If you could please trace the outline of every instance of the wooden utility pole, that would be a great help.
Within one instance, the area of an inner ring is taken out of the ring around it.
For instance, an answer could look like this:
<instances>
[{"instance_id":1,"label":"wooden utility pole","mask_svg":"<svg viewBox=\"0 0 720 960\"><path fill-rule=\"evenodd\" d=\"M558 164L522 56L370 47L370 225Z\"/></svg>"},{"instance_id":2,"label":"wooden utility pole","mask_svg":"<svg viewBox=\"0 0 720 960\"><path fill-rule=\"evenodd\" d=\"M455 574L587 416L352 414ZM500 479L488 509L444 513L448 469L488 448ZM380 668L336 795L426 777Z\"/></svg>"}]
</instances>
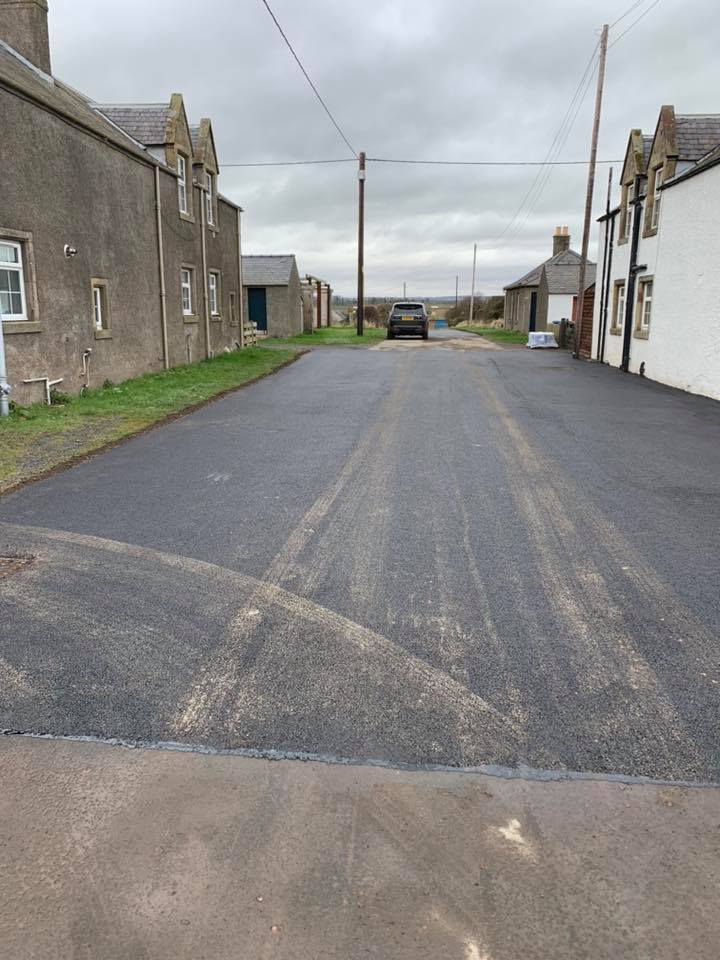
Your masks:
<instances>
[{"instance_id":1,"label":"wooden utility pole","mask_svg":"<svg viewBox=\"0 0 720 960\"><path fill-rule=\"evenodd\" d=\"M317 302L316 305L317 327L319 330L322 326L322 281L317 278L316 285L316 298Z\"/></svg>"},{"instance_id":2,"label":"wooden utility pole","mask_svg":"<svg viewBox=\"0 0 720 960\"><path fill-rule=\"evenodd\" d=\"M473 258L472 279L471 294L469 316L469 324L472 324L474 308L475 282L476 270L477 243L475 243L474 246Z\"/></svg>"},{"instance_id":3,"label":"wooden utility pole","mask_svg":"<svg viewBox=\"0 0 720 960\"><path fill-rule=\"evenodd\" d=\"M358 336L364 336L364 208L366 156L364 151L359 154L358 184L359 190L358 239L358 271L357 282L358 286L357 301L357 316L356 331Z\"/></svg>"},{"instance_id":4,"label":"wooden utility pole","mask_svg":"<svg viewBox=\"0 0 720 960\"><path fill-rule=\"evenodd\" d=\"M456 274L455 295L455 308L457 308L458 304L458 288L459 278Z\"/></svg>"},{"instance_id":5,"label":"wooden utility pole","mask_svg":"<svg viewBox=\"0 0 720 960\"><path fill-rule=\"evenodd\" d=\"M604 25L601 34L595 107L588 174L581 255L575 324L574 347L573 354L575 358L579 357L582 330L587 256L588 252L596 165L597 148L602 102L609 29L608 25Z\"/></svg>"},{"instance_id":6,"label":"wooden utility pole","mask_svg":"<svg viewBox=\"0 0 720 960\"><path fill-rule=\"evenodd\" d=\"M406 297L406 282L403 282L403 298L405 301Z\"/></svg>"}]
</instances>

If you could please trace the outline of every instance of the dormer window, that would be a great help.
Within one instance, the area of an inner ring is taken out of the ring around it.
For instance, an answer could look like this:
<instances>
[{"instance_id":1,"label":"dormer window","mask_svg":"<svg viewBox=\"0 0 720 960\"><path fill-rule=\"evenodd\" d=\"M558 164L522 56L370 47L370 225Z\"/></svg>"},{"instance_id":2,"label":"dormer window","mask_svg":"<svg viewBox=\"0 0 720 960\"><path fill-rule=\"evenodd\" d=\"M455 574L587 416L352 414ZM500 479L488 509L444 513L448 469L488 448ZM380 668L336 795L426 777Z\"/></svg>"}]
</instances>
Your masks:
<instances>
[{"instance_id":1,"label":"dormer window","mask_svg":"<svg viewBox=\"0 0 720 960\"><path fill-rule=\"evenodd\" d=\"M178 193L178 201L180 213L188 214L187 193L187 163L186 158L178 152L177 157Z\"/></svg>"},{"instance_id":2,"label":"dormer window","mask_svg":"<svg viewBox=\"0 0 720 960\"><path fill-rule=\"evenodd\" d=\"M629 198L629 186L625 183L622 187L621 200L620 226L619 231L619 243L627 242L630 234L631 214L631 209L628 202Z\"/></svg>"},{"instance_id":3,"label":"dormer window","mask_svg":"<svg viewBox=\"0 0 720 960\"><path fill-rule=\"evenodd\" d=\"M215 185L214 176L211 172L206 172L206 192L205 196L206 206L206 220L209 225L215 225L214 212Z\"/></svg>"},{"instance_id":4,"label":"dormer window","mask_svg":"<svg viewBox=\"0 0 720 960\"><path fill-rule=\"evenodd\" d=\"M661 188L663 181L664 172L663 167L658 167L654 172L654 185L651 218L651 225L652 229L657 229L659 221L659 217L661 200Z\"/></svg>"}]
</instances>

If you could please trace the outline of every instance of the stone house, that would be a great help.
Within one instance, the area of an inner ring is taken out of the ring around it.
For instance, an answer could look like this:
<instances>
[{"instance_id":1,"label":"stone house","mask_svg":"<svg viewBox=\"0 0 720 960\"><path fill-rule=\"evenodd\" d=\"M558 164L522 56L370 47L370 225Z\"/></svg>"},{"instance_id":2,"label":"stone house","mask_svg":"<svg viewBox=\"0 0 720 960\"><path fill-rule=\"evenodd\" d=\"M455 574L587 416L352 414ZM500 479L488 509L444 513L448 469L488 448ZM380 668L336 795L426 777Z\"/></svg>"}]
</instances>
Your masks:
<instances>
[{"instance_id":1,"label":"stone house","mask_svg":"<svg viewBox=\"0 0 720 960\"><path fill-rule=\"evenodd\" d=\"M538 285L536 327L538 331L556 331L561 319L574 320L577 302L581 256L572 251L568 250L555 256L542 265L540 279ZM586 265L585 282L585 291L594 284L596 265L588 261Z\"/></svg>"},{"instance_id":2,"label":"stone house","mask_svg":"<svg viewBox=\"0 0 720 960\"><path fill-rule=\"evenodd\" d=\"M303 332L307 307L303 299L300 277L294 255L243 255L242 259L244 307L248 321L256 325L258 332L277 337L293 336Z\"/></svg>"},{"instance_id":3,"label":"stone house","mask_svg":"<svg viewBox=\"0 0 720 960\"><path fill-rule=\"evenodd\" d=\"M206 357L241 343L240 208L217 192L218 163L209 119L190 127L181 95L175 93L166 104L100 106L51 75L46 0L0 0L0 166L4 172L0 200L0 306L12 399L25 404L44 398L48 380L61 381L60 389L68 393Z\"/></svg>"},{"instance_id":4,"label":"stone house","mask_svg":"<svg viewBox=\"0 0 720 960\"><path fill-rule=\"evenodd\" d=\"M579 279L580 254L570 249L570 237L567 226L557 226L553 236L553 255L515 282L505 287L504 323L506 328L525 332L553 330L552 321L572 317L572 298L569 288L573 271L575 275L575 295ZM546 272L546 280L541 291L541 284L544 268ZM588 263L586 269L589 274L595 265Z\"/></svg>"},{"instance_id":5,"label":"stone house","mask_svg":"<svg viewBox=\"0 0 720 960\"><path fill-rule=\"evenodd\" d=\"M673 106L662 106L653 136L643 136L641 129L631 130L623 166L617 205L600 218L601 274L593 319L592 358L684 390L720 399L720 274L717 269L720 252L717 224L720 217L720 114L676 115Z\"/></svg>"}]
</instances>

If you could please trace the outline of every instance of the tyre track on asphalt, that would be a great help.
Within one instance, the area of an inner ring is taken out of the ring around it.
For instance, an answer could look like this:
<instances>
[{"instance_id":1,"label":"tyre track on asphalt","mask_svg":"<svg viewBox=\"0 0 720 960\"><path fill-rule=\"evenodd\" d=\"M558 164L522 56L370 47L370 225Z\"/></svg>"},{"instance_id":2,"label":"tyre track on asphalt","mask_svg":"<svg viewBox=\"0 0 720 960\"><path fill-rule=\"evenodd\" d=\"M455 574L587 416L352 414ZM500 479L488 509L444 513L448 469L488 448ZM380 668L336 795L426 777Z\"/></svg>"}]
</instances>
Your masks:
<instances>
[{"instance_id":1,"label":"tyre track on asphalt","mask_svg":"<svg viewBox=\"0 0 720 960\"><path fill-rule=\"evenodd\" d=\"M564 629L563 645L581 693L587 698L601 698L605 708L603 717L597 714L586 726L587 735L610 739L623 737L627 745L650 737L654 762L664 770L673 769L679 756L691 776L704 770L704 760L692 734L647 659L642 656L630 634L624 610L613 599L603 572L573 519L581 516L595 543L601 547L612 566L625 572L640 601L652 605L653 614L664 622L668 635L680 633L697 651L703 650L705 669L713 667L713 637L657 576L607 519L600 515L571 479L563 476L563 500L555 491L559 470L534 450L483 370L463 358L483 399L496 415L499 448L506 461L510 493L529 531L540 582ZM576 580L580 588L570 586Z\"/></svg>"},{"instance_id":2,"label":"tyre track on asphalt","mask_svg":"<svg viewBox=\"0 0 720 960\"><path fill-rule=\"evenodd\" d=\"M250 595L236 615L219 650L214 654L172 719L171 726L179 738L202 739L211 725L221 718L234 729L241 727L243 715L253 710L253 699L262 700L262 690L253 684L252 675L260 654L282 663L284 647L304 642L295 624L288 624L284 635L267 636L266 613L278 600L283 584L290 581L299 605L312 604L315 621L343 643L368 656L382 653L381 662L388 671L395 671L425 690L415 707L422 712L424 699L437 699L455 715L459 728L472 730L474 736L496 737L505 750L515 736L514 725L497 710L446 673L405 651L401 646L311 601L301 601L299 595L307 595L348 543L349 531L361 534L353 546L353 564L363 603L373 603L379 574L376 561L378 541L382 542L386 519L381 509L366 517L354 493L366 483L382 486L387 481L392 462L390 453L403 410L403 400L413 369L413 363L402 363L392 389L364 435L334 479L305 514L263 575L262 586Z\"/></svg>"}]
</instances>

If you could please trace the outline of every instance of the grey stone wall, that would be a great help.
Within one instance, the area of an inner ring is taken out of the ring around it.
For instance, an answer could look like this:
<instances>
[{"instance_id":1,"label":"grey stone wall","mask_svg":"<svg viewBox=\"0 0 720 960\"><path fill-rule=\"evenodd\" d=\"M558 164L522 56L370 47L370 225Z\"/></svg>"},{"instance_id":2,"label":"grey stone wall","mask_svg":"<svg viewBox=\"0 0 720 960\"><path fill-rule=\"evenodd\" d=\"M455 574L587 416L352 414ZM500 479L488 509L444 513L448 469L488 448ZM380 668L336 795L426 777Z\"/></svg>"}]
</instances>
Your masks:
<instances>
[{"instance_id":1,"label":"grey stone wall","mask_svg":"<svg viewBox=\"0 0 720 960\"><path fill-rule=\"evenodd\" d=\"M3 172L0 199L0 236L19 237L24 246L26 295L31 312L28 323L4 323L8 370L13 399L23 405L43 399L42 385L24 385L22 380L43 376L64 379L59 389L76 394L84 384L81 372L83 350L91 349L89 385L99 386L107 379L116 382L163 368L154 166L114 148L50 112L0 88L0 166ZM177 182L171 171L160 170L169 355L170 366L186 363L189 353L193 361L207 356L199 214L200 190L193 187L193 218L182 218L178 211ZM207 268L220 271L221 316L210 323L210 351L217 353L239 340L239 327L230 318L230 292L239 292L236 211L231 205L219 200L216 231L207 230ZM91 278L107 280L110 327L106 334L95 335L91 291ZM181 312L180 265L194 267L196 315L188 323ZM77 256L66 260L63 250L65 243L77 248Z\"/></svg>"},{"instance_id":2,"label":"grey stone wall","mask_svg":"<svg viewBox=\"0 0 720 960\"><path fill-rule=\"evenodd\" d=\"M40 385L24 386L22 380L40 376L65 379L60 389L73 394L82 388L81 359L83 351L91 347L90 383L97 386L107 379L115 381L162 368L162 349L153 169L73 127L55 115L0 89L2 193L0 200L0 231L19 231L28 235L24 248L26 268L34 266L37 311L29 324L4 323L8 373L13 399L22 403L43 399ZM90 278L107 279L111 320L108 338L95 338ZM77 256L66 260L63 250L65 243L77 248ZM28 288L30 270L26 269L26 292L33 294ZM27 263L31 243L34 264Z\"/></svg>"}]
</instances>

